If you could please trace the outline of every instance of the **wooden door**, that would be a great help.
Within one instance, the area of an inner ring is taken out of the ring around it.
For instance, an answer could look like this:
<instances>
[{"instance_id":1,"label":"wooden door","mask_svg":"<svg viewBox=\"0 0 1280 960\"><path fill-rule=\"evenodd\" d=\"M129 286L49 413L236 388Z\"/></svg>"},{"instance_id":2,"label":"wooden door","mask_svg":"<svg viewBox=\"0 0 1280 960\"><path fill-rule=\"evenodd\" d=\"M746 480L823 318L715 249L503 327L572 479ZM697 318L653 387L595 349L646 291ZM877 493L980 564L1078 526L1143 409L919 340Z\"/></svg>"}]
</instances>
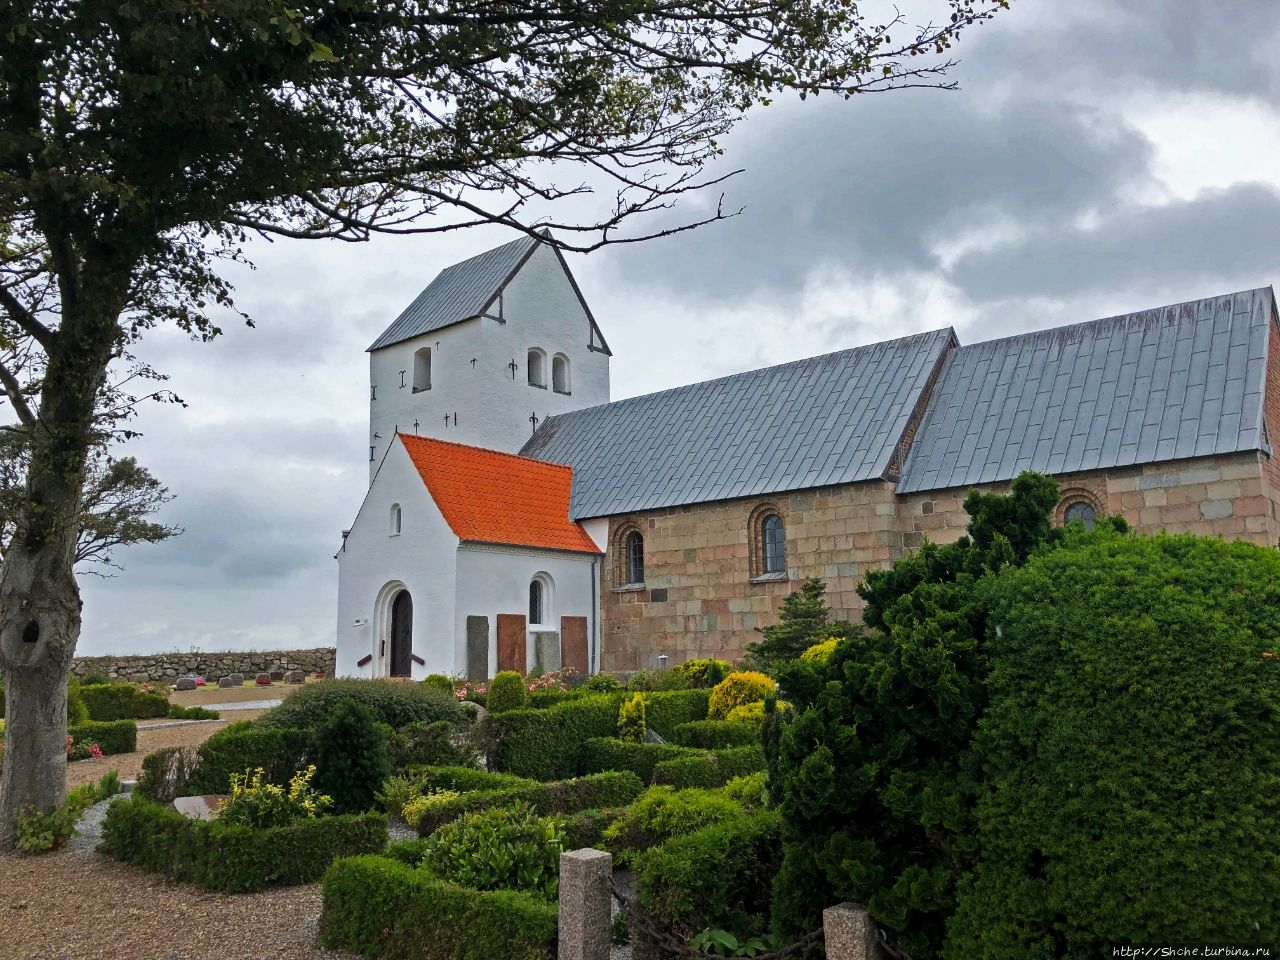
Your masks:
<instances>
[{"instance_id":1,"label":"wooden door","mask_svg":"<svg viewBox=\"0 0 1280 960\"><path fill-rule=\"evenodd\" d=\"M390 672L393 677L411 677L412 633L412 600L408 591L402 591L394 598L392 610Z\"/></svg>"},{"instance_id":2,"label":"wooden door","mask_svg":"<svg viewBox=\"0 0 1280 960\"><path fill-rule=\"evenodd\" d=\"M524 676L527 670L526 635L526 619L525 615L497 614L497 651L498 661L497 666L499 671L513 670Z\"/></svg>"},{"instance_id":3,"label":"wooden door","mask_svg":"<svg viewBox=\"0 0 1280 960\"><path fill-rule=\"evenodd\" d=\"M587 675L590 671L588 640L588 622L586 617L577 617L563 616L561 620L561 643L562 663L563 669L571 669L581 675Z\"/></svg>"}]
</instances>

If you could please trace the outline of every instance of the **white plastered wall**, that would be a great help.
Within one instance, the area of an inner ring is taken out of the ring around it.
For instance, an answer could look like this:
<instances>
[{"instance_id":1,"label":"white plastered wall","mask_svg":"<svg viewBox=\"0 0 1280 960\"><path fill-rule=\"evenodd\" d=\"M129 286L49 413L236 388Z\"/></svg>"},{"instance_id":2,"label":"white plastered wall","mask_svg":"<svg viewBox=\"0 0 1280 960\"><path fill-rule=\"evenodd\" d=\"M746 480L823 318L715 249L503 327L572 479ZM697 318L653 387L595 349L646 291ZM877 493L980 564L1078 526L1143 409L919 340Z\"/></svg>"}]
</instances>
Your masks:
<instances>
[{"instance_id":1,"label":"white plastered wall","mask_svg":"<svg viewBox=\"0 0 1280 960\"><path fill-rule=\"evenodd\" d=\"M588 554L576 554L462 543L458 548L456 618L459 653L453 674L463 676L466 670L466 621L468 616L485 616L489 622L489 675L497 670L497 614L529 615L529 583L540 574L550 578L552 586L549 602L544 592L545 627L558 631L562 615L587 617L589 650L593 649L592 640L599 635L598 599L593 591L593 573L598 557ZM534 631L529 630L526 637L527 670L535 665ZM597 667L593 656L592 669Z\"/></svg>"},{"instance_id":2,"label":"white plastered wall","mask_svg":"<svg viewBox=\"0 0 1280 960\"><path fill-rule=\"evenodd\" d=\"M503 316L503 322L483 316L370 353L372 472L397 429L417 434L508 452L518 452L533 433L532 415L541 423L549 416L609 401L609 356L591 348L591 324L554 250L540 245L490 308L490 313ZM423 346L432 349L431 389L415 393L413 389L414 355ZM530 347L546 353L546 389L528 385L526 363ZM569 358L569 394L555 393L551 383L552 359L558 352Z\"/></svg>"},{"instance_id":3,"label":"white plastered wall","mask_svg":"<svg viewBox=\"0 0 1280 960\"><path fill-rule=\"evenodd\" d=\"M342 549L338 552L339 574L336 671L338 676L380 677L389 674L390 603L400 588L407 589L413 601L412 650L426 664L411 663L412 677L421 679L431 672L452 673L457 654L453 623L458 539L444 520L402 444L396 442L384 459ZM397 502L401 508L401 533L391 536L391 506ZM370 653L374 660L361 668L356 663Z\"/></svg>"}]
</instances>

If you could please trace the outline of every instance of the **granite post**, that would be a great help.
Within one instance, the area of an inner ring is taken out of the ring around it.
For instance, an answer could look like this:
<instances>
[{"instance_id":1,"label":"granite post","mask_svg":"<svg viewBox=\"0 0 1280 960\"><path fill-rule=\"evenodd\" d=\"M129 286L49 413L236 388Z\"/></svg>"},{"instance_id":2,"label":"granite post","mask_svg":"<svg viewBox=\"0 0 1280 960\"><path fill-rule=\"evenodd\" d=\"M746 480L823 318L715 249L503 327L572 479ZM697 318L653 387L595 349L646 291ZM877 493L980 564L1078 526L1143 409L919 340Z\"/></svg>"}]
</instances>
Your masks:
<instances>
[{"instance_id":1,"label":"granite post","mask_svg":"<svg viewBox=\"0 0 1280 960\"><path fill-rule=\"evenodd\" d=\"M558 938L558 960L608 960L610 950L612 857L609 853L587 848L561 854L560 862Z\"/></svg>"},{"instance_id":2,"label":"granite post","mask_svg":"<svg viewBox=\"0 0 1280 960\"><path fill-rule=\"evenodd\" d=\"M883 960L883 952L880 948L877 928L866 909L858 905L846 902L823 910L823 925L827 960Z\"/></svg>"}]
</instances>

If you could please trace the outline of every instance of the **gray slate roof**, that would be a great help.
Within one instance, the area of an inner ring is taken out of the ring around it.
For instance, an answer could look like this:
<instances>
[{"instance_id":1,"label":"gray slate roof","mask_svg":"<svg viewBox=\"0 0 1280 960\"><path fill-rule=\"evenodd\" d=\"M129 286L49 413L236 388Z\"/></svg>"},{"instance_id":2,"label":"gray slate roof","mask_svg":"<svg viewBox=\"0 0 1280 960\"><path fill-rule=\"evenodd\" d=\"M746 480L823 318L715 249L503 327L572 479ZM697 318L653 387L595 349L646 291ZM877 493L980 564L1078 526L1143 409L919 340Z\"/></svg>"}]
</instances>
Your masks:
<instances>
[{"instance_id":1,"label":"gray slate roof","mask_svg":"<svg viewBox=\"0 0 1280 960\"><path fill-rule=\"evenodd\" d=\"M875 479L884 475L928 380L955 335L947 328L593 407L549 418L521 451L522 455L574 466L570 513L574 520L643 510Z\"/></svg>"},{"instance_id":2,"label":"gray slate roof","mask_svg":"<svg viewBox=\"0 0 1280 960\"><path fill-rule=\"evenodd\" d=\"M392 345L481 315L513 274L532 253L539 241L528 235L444 269L370 346L369 351Z\"/></svg>"},{"instance_id":3,"label":"gray slate roof","mask_svg":"<svg viewBox=\"0 0 1280 960\"><path fill-rule=\"evenodd\" d=\"M957 348L948 356L908 456L897 490L902 493L1008 480L1027 468L1057 474L1259 449L1270 453L1263 417L1268 338L1274 298L1270 287Z\"/></svg>"}]
</instances>

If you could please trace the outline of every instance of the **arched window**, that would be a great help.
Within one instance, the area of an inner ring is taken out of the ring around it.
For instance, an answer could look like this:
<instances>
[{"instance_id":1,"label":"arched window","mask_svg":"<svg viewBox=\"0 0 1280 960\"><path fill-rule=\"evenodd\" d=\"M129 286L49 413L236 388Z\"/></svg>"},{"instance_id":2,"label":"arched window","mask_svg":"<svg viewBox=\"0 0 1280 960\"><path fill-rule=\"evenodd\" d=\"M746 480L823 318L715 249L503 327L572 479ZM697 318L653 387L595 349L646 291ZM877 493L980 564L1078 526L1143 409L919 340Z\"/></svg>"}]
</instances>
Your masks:
<instances>
[{"instance_id":1,"label":"arched window","mask_svg":"<svg viewBox=\"0 0 1280 960\"><path fill-rule=\"evenodd\" d=\"M432 363L431 348L423 347L416 352L414 356L413 393L431 389L431 369Z\"/></svg>"},{"instance_id":2,"label":"arched window","mask_svg":"<svg viewBox=\"0 0 1280 960\"><path fill-rule=\"evenodd\" d=\"M398 503L391 505L390 514L390 535L395 536L400 535L402 528L402 511L400 505Z\"/></svg>"},{"instance_id":3,"label":"arched window","mask_svg":"<svg viewBox=\"0 0 1280 960\"><path fill-rule=\"evenodd\" d=\"M563 394L571 394L571 389L569 375L569 359L563 354L557 354L553 357L552 366L552 385L555 392Z\"/></svg>"},{"instance_id":4,"label":"arched window","mask_svg":"<svg viewBox=\"0 0 1280 960\"><path fill-rule=\"evenodd\" d=\"M529 626L541 625L543 621L544 606L543 585L539 580L535 579L530 582L529 589Z\"/></svg>"},{"instance_id":5,"label":"arched window","mask_svg":"<svg viewBox=\"0 0 1280 960\"><path fill-rule=\"evenodd\" d=\"M1077 500L1068 504L1064 512L1064 522L1068 523L1077 522L1083 523L1087 530L1093 530L1096 519L1096 511L1093 505L1083 500Z\"/></svg>"},{"instance_id":6,"label":"arched window","mask_svg":"<svg viewBox=\"0 0 1280 960\"><path fill-rule=\"evenodd\" d=\"M528 351L527 362L528 385L545 388L546 384L546 375L545 366L546 356L544 351L536 348L532 348Z\"/></svg>"},{"instance_id":7,"label":"arched window","mask_svg":"<svg viewBox=\"0 0 1280 960\"><path fill-rule=\"evenodd\" d=\"M635 584L643 583L645 579L644 568L644 543L643 538L639 531L632 530L625 538L625 559L626 583Z\"/></svg>"},{"instance_id":8,"label":"arched window","mask_svg":"<svg viewBox=\"0 0 1280 960\"><path fill-rule=\"evenodd\" d=\"M762 571L767 574L785 572L785 535L783 522L780 516L776 514L769 514L764 518L761 531L762 535L763 557Z\"/></svg>"}]
</instances>

